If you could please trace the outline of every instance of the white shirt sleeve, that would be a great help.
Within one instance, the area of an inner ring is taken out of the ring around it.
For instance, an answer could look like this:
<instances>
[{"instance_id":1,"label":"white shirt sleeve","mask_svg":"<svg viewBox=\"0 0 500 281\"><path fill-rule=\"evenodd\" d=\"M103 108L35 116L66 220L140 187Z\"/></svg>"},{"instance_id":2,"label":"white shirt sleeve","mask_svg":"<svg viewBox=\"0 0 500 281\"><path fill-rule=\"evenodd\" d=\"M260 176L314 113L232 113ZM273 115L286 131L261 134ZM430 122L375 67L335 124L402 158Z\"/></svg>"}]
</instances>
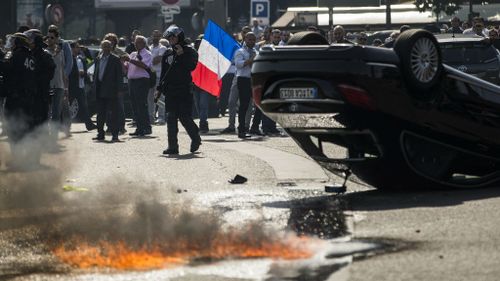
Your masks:
<instances>
[{"instance_id":1,"label":"white shirt sleeve","mask_svg":"<svg viewBox=\"0 0 500 281\"><path fill-rule=\"evenodd\" d=\"M84 71L84 66L81 58L78 58L76 59L77 63L78 71Z\"/></svg>"}]
</instances>

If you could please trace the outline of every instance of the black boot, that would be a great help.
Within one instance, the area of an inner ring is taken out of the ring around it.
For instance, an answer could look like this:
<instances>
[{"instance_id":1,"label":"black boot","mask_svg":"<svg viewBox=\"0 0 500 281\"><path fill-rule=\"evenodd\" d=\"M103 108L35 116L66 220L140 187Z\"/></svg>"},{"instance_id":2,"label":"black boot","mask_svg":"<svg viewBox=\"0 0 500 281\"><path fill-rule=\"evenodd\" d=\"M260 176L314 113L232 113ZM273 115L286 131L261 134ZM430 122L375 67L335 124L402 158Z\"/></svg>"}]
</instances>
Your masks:
<instances>
[{"instance_id":1,"label":"black boot","mask_svg":"<svg viewBox=\"0 0 500 281\"><path fill-rule=\"evenodd\" d=\"M179 152L178 147L168 147L167 149L163 151L163 154L166 155L175 155L179 154Z\"/></svg>"},{"instance_id":2,"label":"black boot","mask_svg":"<svg viewBox=\"0 0 500 281\"><path fill-rule=\"evenodd\" d=\"M192 153L196 152L199 148L201 144L201 138L198 137L197 139L193 140L192 139L190 150L191 154Z\"/></svg>"}]
</instances>

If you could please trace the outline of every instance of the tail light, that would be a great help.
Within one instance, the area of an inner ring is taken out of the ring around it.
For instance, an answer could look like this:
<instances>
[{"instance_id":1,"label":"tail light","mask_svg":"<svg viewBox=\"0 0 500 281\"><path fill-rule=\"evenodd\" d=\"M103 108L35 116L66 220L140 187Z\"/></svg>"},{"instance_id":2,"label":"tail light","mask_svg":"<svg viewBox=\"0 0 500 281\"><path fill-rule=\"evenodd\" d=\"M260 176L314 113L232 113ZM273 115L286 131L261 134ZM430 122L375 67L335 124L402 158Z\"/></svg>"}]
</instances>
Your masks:
<instances>
[{"instance_id":1,"label":"tail light","mask_svg":"<svg viewBox=\"0 0 500 281\"><path fill-rule=\"evenodd\" d=\"M361 88L345 84L339 84L338 87L342 95L349 104L360 107L370 110L375 110L374 102L372 98L368 93L368 92Z\"/></svg>"},{"instance_id":2,"label":"tail light","mask_svg":"<svg viewBox=\"0 0 500 281\"><path fill-rule=\"evenodd\" d=\"M262 96L262 85L253 85L252 88L253 102L254 100L255 105L260 107Z\"/></svg>"}]
</instances>

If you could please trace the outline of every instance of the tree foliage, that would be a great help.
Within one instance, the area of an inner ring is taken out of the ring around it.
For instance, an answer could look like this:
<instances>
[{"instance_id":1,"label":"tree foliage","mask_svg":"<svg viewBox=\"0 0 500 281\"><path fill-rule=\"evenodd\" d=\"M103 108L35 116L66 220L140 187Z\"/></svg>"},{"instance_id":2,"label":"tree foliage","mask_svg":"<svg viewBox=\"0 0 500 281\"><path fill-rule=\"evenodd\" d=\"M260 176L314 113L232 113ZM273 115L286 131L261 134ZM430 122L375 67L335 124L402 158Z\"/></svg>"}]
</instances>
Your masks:
<instances>
[{"instance_id":1,"label":"tree foliage","mask_svg":"<svg viewBox=\"0 0 500 281\"><path fill-rule=\"evenodd\" d=\"M461 8L461 5L466 1L462 0L415 0L414 3L417 8L420 12L428 11L432 11L437 17L443 12L448 15L451 15Z\"/></svg>"}]
</instances>

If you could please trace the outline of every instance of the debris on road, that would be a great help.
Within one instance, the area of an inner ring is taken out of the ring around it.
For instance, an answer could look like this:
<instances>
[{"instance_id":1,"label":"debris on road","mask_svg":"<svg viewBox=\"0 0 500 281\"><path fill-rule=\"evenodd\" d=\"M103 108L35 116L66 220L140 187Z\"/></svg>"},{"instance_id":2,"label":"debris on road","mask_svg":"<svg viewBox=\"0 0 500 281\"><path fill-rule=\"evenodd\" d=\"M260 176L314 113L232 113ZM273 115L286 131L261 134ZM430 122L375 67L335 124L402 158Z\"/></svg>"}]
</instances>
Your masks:
<instances>
[{"instance_id":1,"label":"debris on road","mask_svg":"<svg viewBox=\"0 0 500 281\"><path fill-rule=\"evenodd\" d=\"M246 182L247 182L248 179L247 178L242 176L238 174L233 178L233 179L229 181L229 183L234 184L242 184Z\"/></svg>"},{"instance_id":2,"label":"debris on road","mask_svg":"<svg viewBox=\"0 0 500 281\"><path fill-rule=\"evenodd\" d=\"M81 187L77 187L70 185L64 185L63 188L63 190L67 192L71 191L84 192L89 191L89 189Z\"/></svg>"}]
</instances>

